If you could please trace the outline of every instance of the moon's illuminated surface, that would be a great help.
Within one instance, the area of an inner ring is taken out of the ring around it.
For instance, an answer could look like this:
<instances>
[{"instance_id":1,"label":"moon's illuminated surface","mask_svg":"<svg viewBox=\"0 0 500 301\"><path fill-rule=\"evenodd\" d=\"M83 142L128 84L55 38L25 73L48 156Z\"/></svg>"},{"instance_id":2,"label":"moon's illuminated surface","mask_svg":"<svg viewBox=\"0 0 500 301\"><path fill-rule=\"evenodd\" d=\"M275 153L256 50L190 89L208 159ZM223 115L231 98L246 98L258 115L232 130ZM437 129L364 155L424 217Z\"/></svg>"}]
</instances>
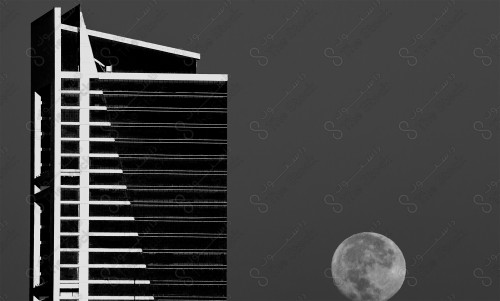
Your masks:
<instances>
[{"instance_id":1,"label":"moon's illuminated surface","mask_svg":"<svg viewBox=\"0 0 500 301\"><path fill-rule=\"evenodd\" d=\"M404 281L406 272L406 265L405 260L401 251L392 240L380 234L369 232L364 232L353 235L342 242L335 251L332 261L332 275L335 284L343 294L351 300L360 301L383 301L387 300L396 294L401 287Z\"/></svg>"}]
</instances>

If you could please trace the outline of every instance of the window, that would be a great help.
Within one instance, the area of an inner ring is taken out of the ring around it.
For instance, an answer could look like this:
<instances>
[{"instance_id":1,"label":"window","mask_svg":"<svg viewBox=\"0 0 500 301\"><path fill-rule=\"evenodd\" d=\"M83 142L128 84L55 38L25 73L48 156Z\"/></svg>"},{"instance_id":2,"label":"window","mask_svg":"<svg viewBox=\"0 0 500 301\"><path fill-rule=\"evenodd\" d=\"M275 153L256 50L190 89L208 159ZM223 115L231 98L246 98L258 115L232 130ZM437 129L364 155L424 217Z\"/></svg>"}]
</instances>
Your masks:
<instances>
[{"instance_id":1,"label":"window","mask_svg":"<svg viewBox=\"0 0 500 301\"><path fill-rule=\"evenodd\" d=\"M62 157L61 160L61 168L64 169L79 169L79 157Z\"/></svg>"},{"instance_id":2,"label":"window","mask_svg":"<svg viewBox=\"0 0 500 301\"><path fill-rule=\"evenodd\" d=\"M63 110L65 109L61 110L61 121L64 122L78 122L79 120L79 111L77 110L71 109Z\"/></svg>"},{"instance_id":3,"label":"window","mask_svg":"<svg viewBox=\"0 0 500 301\"><path fill-rule=\"evenodd\" d=\"M61 96L61 105L64 106L79 106L79 94L73 93L63 93Z\"/></svg>"},{"instance_id":4,"label":"window","mask_svg":"<svg viewBox=\"0 0 500 301\"><path fill-rule=\"evenodd\" d=\"M79 126L75 125L62 125L61 128L61 137L70 137L75 138L79 137Z\"/></svg>"},{"instance_id":5,"label":"window","mask_svg":"<svg viewBox=\"0 0 500 301\"><path fill-rule=\"evenodd\" d=\"M79 230L79 221L77 220L61 220L61 232L78 232Z\"/></svg>"},{"instance_id":6,"label":"window","mask_svg":"<svg viewBox=\"0 0 500 301\"><path fill-rule=\"evenodd\" d=\"M61 188L61 200L64 201L79 201L79 190L77 189L65 188Z\"/></svg>"},{"instance_id":7,"label":"window","mask_svg":"<svg viewBox=\"0 0 500 301\"><path fill-rule=\"evenodd\" d=\"M61 268L60 271L60 279L63 280L78 280L78 268Z\"/></svg>"},{"instance_id":8,"label":"window","mask_svg":"<svg viewBox=\"0 0 500 301\"><path fill-rule=\"evenodd\" d=\"M78 253L76 252L61 252L60 255L60 263L63 264L78 264Z\"/></svg>"},{"instance_id":9,"label":"window","mask_svg":"<svg viewBox=\"0 0 500 301\"><path fill-rule=\"evenodd\" d=\"M61 176L61 184L64 185L79 185L80 176Z\"/></svg>"},{"instance_id":10,"label":"window","mask_svg":"<svg viewBox=\"0 0 500 301\"><path fill-rule=\"evenodd\" d=\"M79 90L80 88L80 82L79 78L62 78L61 81L61 86L62 90Z\"/></svg>"},{"instance_id":11,"label":"window","mask_svg":"<svg viewBox=\"0 0 500 301\"><path fill-rule=\"evenodd\" d=\"M79 214L79 205L67 204L61 204L61 216L78 216Z\"/></svg>"},{"instance_id":12,"label":"window","mask_svg":"<svg viewBox=\"0 0 500 301\"><path fill-rule=\"evenodd\" d=\"M62 141L61 144L61 152L64 153L78 153L79 151L79 142L77 141Z\"/></svg>"},{"instance_id":13,"label":"window","mask_svg":"<svg viewBox=\"0 0 500 301\"><path fill-rule=\"evenodd\" d=\"M61 236L60 241L61 248L77 248L79 247L79 243L78 236Z\"/></svg>"}]
</instances>

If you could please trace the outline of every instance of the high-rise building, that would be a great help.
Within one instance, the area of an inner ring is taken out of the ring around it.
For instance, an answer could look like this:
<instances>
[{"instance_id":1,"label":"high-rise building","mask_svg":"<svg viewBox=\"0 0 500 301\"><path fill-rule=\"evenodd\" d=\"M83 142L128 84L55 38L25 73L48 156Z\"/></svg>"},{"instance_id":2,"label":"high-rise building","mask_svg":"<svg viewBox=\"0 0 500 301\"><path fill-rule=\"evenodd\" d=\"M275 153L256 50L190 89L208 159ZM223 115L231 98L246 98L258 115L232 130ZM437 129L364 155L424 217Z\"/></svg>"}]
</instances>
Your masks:
<instances>
[{"instance_id":1,"label":"high-rise building","mask_svg":"<svg viewBox=\"0 0 500 301\"><path fill-rule=\"evenodd\" d=\"M196 69L199 54L87 29L79 5L62 15L60 8L55 8L31 23L31 41L32 149L32 186L31 211L32 225L31 275L30 299L38 300L226 300L227 235L227 75L197 74Z\"/></svg>"}]
</instances>

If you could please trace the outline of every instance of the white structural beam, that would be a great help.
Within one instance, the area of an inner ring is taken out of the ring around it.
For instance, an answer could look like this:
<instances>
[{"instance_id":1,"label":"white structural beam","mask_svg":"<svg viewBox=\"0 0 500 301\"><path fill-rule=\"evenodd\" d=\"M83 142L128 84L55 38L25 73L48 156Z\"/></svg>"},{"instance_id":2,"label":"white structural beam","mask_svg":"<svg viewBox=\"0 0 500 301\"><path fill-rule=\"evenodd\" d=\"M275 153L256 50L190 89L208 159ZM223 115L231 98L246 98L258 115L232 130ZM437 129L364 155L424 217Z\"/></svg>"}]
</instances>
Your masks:
<instances>
[{"instance_id":1,"label":"white structural beam","mask_svg":"<svg viewBox=\"0 0 500 301\"><path fill-rule=\"evenodd\" d=\"M60 266L63 268L77 268L81 269L82 268L86 268L88 271L88 268L125 268L136 269L134 268L141 269L145 269L147 265L143 264L61 264ZM82 282L79 283L87 283L88 285L88 279L87 279Z\"/></svg>"},{"instance_id":2,"label":"white structural beam","mask_svg":"<svg viewBox=\"0 0 500 301\"><path fill-rule=\"evenodd\" d=\"M72 188L77 189L81 188L98 189L127 189L127 186L123 185L60 185L61 188ZM87 199L83 201L90 201Z\"/></svg>"},{"instance_id":3,"label":"white structural beam","mask_svg":"<svg viewBox=\"0 0 500 301\"><path fill-rule=\"evenodd\" d=\"M98 153L89 154L89 157L100 158L118 158L119 156L120 155L116 154ZM69 157L82 156L78 153L61 153L61 156L65 157Z\"/></svg>"},{"instance_id":4,"label":"white structural beam","mask_svg":"<svg viewBox=\"0 0 500 301\"><path fill-rule=\"evenodd\" d=\"M111 201L113 200L105 201L91 201L93 200L86 202L80 202L77 204L86 204L88 203L90 205L129 205L131 204L130 201ZM61 201L62 204L75 204L75 201Z\"/></svg>"},{"instance_id":5,"label":"white structural beam","mask_svg":"<svg viewBox=\"0 0 500 301\"><path fill-rule=\"evenodd\" d=\"M60 138L61 141L76 141L87 142L87 143L91 141L96 142L115 142L115 139L113 138L101 137L91 138L88 136L83 136L81 132L79 138L69 137ZM88 123L83 123L79 126L81 131L83 129L81 128L86 126L88 129L89 127ZM80 109L80 116L81 114L86 112L88 116L88 114L89 110L82 109L81 111Z\"/></svg>"},{"instance_id":6,"label":"white structural beam","mask_svg":"<svg viewBox=\"0 0 500 301\"><path fill-rule=\"evenodd\" d=\"M121 300L154 300L154 296L88 296L87 299L90 300ZM64 299L67 300L81 300L81 297L77 296L69 295L71 296L65 296Z\"/></svg>"},{"instance_id":7,"label":"white structural beam","mask_svg":"<svg viewBox=\"0 0 500 301\"><path fill-rule=\"evenodd\" d=\"M152 43L120 36L93 30L88 30L88 35L91 36L131 45L160 51L181 56L188 57L195 59L200 59L200 54L195 52L187 51L182 49L174 48ZM74 26L66 25L62 25L61 29L68 31L74 32L78 32L78 28Z\"/></svg>"},{"instance_id":8,"label":"white structural beam","mask_svg":"<svg viewBox=\"0 0 500 301\"><path fill-rule=\"evenodd\" d=\"M144 73L104 72L98 72L98 79L134 80L148 80L171 81L228 81L228 74L205 74L183 73ZM79 78L79 72L74 72L67 71L62 73L62 77L67 78Z\"/></svg>"},{"instance_id":9,"label":"white structural beam","mask_svg":"<svg viewBox=\"0 0 500 301\"><path fill-rule=\"evenodd\" d=\"M86 283L88 284L150 284L150 280L114 280L107 279L103 280L90 280ZM81 283L81 281L77 280L67 280L61 283L63 288L65 284L68 288L74 287L75 284Z\"/></svg>"},{"instance_id":10,"label":"white structural beam","mask_svg":"<svg viewBox=\"0 0 500 301\"><path fill-rule=\"evenodd\" d=\"M61 93L66 94L79 94L80 92L80 90L62 90ZM90 94L93 95L102 95L103 93L103 91L95 90L86 91ZM75 74L75 72L71 72L71 74ZM65 78L63 75L62 78ZM72 76L71 78L73 78Z\"/></svg>"},{"instance_id":11,"label":"white structural beam","mask_svg":"<svg viewBox=\"0 0 500 301\"><path fill-rule=\"evenodd\" d=\"M67 220L81 220L79 221L86 220L94 220L107 221L105 220L114 221L131 221L135 220L134 217L118 216L100 216L80 217L71 217L67 216L69 217L62 217L62 219Z\"/></svg>"},{"instance_id":12,"label":"white structural beam","mask_svg":"<svg viewBox=\"0 0 500 301\"><path fill-rule=\"evenodd\" d=\"M144 251L140 248L89 248L89 252L102 253L139 253ZM77 248L64 248L60 250L66 252L75 252L80 250Z\"/></svg>"},{"instance_id":13,"label":"white structural beam","mask_svg":"<svg viewBox=\"0 0 500 301\"><path fill-rule=\"evenodd\" d=\"M128 232L90 232L86 235L91 236L104 236L113 237L138 236L138 233ZM77 232L61 232L61 235L68 236L76 236L80 234Z\"/></svg>"},{"instance_id":14,"label":"white structural beam","mask_svg":"<svg viewBox=\"0 0 500 301\"><path fill-rule=\"evenodd\" d=\"M90 173L104 173L109 174L113 173L114 174L119 173L119 174L123 173L123 170L119 169L87 169L86 171ZM79 174L82 170L80 169L62 169L62 172L70 174L75 173Z\"/></svg>"},{"instance_id":15,"label":"white structural beam","mask_svg":"<svg viewBox=\"0 0 500 301\"><path fill-rule=\"evenodd\" d=\"M109 122L90 122L84 125L95 126L111 126L111 123ZM83 125L83 123L77 122L61 122L62 125ZM64 108L66 108L65 106Z\"/></svg>"}]
</instances>

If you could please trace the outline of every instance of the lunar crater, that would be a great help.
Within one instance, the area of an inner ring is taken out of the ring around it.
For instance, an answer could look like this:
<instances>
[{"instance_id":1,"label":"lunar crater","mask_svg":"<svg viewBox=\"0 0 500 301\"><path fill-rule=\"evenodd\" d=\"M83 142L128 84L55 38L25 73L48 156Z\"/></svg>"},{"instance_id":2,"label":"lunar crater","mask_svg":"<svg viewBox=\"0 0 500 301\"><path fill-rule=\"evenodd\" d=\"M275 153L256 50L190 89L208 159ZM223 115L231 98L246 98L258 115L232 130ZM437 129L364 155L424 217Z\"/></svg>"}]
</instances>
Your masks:
<instances>
[{"instance_id":1,"label":"lunar crater","mask_svg":"<svg viewBox=\"0 0 500 301\"><path fill-rule=\"evenodd\" d=\"M332 274L334 283L345 296L354 301L385 301L394 296L401 287L404 281L405 277L406 266L403 254L393 241L383 235L371 232L363 232L352 236L343 241L338 247L335 252L332 261Z\"/></svg>"}]
</instances>

